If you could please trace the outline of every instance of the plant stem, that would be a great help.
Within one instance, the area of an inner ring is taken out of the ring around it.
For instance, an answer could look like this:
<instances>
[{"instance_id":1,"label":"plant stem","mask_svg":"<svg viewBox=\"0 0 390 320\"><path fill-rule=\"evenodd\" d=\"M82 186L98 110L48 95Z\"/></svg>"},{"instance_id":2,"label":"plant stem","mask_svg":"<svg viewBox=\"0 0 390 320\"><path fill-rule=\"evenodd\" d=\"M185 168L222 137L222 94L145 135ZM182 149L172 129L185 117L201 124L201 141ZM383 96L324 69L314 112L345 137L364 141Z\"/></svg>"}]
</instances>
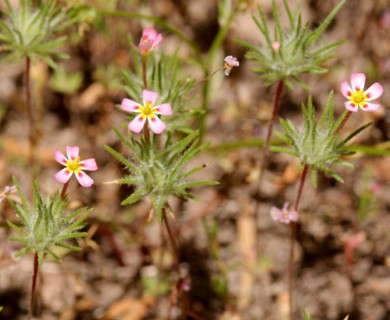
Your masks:
<instances>
[{"instance_id":1,"label":"plant stem","mask_svg":"<svg viewBox=\"0 0 390 320\"><path fill-rule=\"evenodd\" d=\"M268 163L270 143L273 131L273 128L278 115L280 104L281 97L283 93L284 85L284 80L280 79L277 84L276 91L275 91L273 107L272 115L270 121L268 125L267 135L263 147L263 153L260 165L259 186L259 191L262 185L263 175Z\"/></svg>"},{"instance_id":2,"label":"plant stem","mask_svg":"<svg viewBox=\"0 0 390 320\"><path fill-rule=\"evenodd\" d=\"M341 123L340 124L336 130L335 133L336 134L340 133L340 132L343 128L348 120L351 116L353 112L352 111L348 111L348 112Z\"/></svg>"},{"instance_id":3,"label":"plant stem","mask_svg":"<svg viewBox=\"0 0 390 320\"><path fill-rule=\"evenodd\" d=\"M65 183L61 192L61 196L60 194L61 199L63 199L64 200L66 196L67 190L70 180L69 181Z\"/></svg>"},{"instance_id":4,"label":"plant stem","mask_svg":"<svg viewBox=\"0 0 390 320\"><path fill-rule=\"evenodd\" d=\"M143 84L144 90L146 90L148 86L147 83L147 55L142 55L142 68Z\"/></svg>"},{"instance_id":5,"label":"plant stem","mask_svg":"<svg viewBox=\"0 0 390 320\"><path fill-rule=\"evenodd\" d=\"M291 221L290 224L291 235L290 238L290 245L289 268L289 320L293 320L293 294L294 276L295 270L294 266L295 256L295 248L294 243L295 245L297 226L295 222ZM301 178L299 183L297 195L294 206L294 210L298 212L298 208L302 193L305 180L309 166L305 165L301 174Z\"/></svg>"},{"instance_id":6,"label":"plant stem","mask_svg":"<svg viewBox=\"0 0 390 320\"><path fill-rule=\"evenodd\" d=\"M31 61L29 57L25 57L25 73L24 78L25 96L27 112L28 119L29 125L29 148L28 159L31 172L31 179L34 180L36 176L35 165L35 153L36 141L34 111L34 106L31 98L30 75L31 65Z\"/></svg>"},{"instance_id":7,"label":"plant stem","mask_svg":"<svg viewBox=\"0 0 390 320\"><path fill-rule=\"evenodd\" d=\"M28 320L31 320L33 315L34 307L35 296L36 286L38 271L38 254L35 250L34 252L33 261L33 271L31 287L30 296L30 302L29 307Z\"/></svg>"},{"instance_id":8,"label":"plant stem","mask_svg":"<svg viewBox=\"0 0 390 320\"><path fill-rule=\"evenodd\" d=\"M163 222L164 222L168 235L175 258L175 261L174 268L177 274L177 282L176 287L178 298L180 298L180 293L182 292L181 287L182 281L180 271L180 260L178 248L177 244L172 232L166 212L166 208L163 208L162 211ZM187 313L187 305L185 299L183 299L182 304L182 319L186 319Z\"/></svg>"},{"instance_id":9,"label":"plant stem","mask_svg":"<svg viewBox=\"0 0 390 320\"><path fill-rule=\"evenodd\" d=\"M268 130L265 143L265 149L268 154L270 142L272 136L273 128L275 122L277 118L280 104L280 100L283 92L284 86L284 82L281 78L278 82L277 87L275 92L273 110L271 119L269 123Z\"/></svg>"}]
</instances>

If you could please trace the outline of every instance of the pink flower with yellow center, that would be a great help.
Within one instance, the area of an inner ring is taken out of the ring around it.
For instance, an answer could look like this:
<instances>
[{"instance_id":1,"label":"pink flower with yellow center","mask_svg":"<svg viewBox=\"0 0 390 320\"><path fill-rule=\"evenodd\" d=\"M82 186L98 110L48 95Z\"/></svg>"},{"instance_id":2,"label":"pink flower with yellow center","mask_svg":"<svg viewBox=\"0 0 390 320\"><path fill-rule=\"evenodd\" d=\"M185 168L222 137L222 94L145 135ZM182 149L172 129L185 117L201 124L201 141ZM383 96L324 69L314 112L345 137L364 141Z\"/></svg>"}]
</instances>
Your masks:
<instances>
[{"instance_id":1,"label":"pink flower with yellow center","mask_svg":"<svg viewBox=\"0 0 390 320\"><path fill-rule=\"evenodd\" d=\"M56 161L65 166L65 168L55 174L55 179L62 184L66 184L74 173L79 183L84 187L91 187L95 181L83 171L96 171L98 168L95 159L92 158L81 161L79 155L79 147L75 146L66 146L66 152L67 156L66 156L56 149L54 152L54 157Z\"/></svg>"},{"instance_id":2,"label":"pink flower with yellow center","mask_svg":"<svg viewBox=\"0 0 390 320\"><path fill-rule=\"evenodd\" d=\"M366 90L364 90L365 82L366 78L365 74L361 73L351 73L351 86L345 81L341 82L340 87L342 94L349 100L345 102L346 109L352 112L357 112L359 107L365 111L372 112L378 110L381 106L380 104L376 104L369 102L378 98L382 95L383 91L383 86L376 82L372 85Z\"/></svg>"},{"instance_id":3,"label":"pink flower with yellow center","mask_svg":"<svg viewBox=\"0 0 390 320\"><path fill-rule=\"evenodd\" d=\"M133 101L129 99L123 99L121 105L121 109L127 112L131 112L140 113L128 124L128 129L133 132L138 133L142 130L147 120L150 127L153 133L158 134L162 133L166 128L165 123L160 120L157 115L171 115L172 111L170 103L164 103L160 105L154 106L158 96L158 93L153 91L143 90L142 96L143 98L143 103L142 105Z\"/></svg>"},{"instance_id":4,"label":"pink flower with yellow center","mask_svg":"<svg viewBox=\"0 0 390 320\"><path fill-rule=\"evenodd\" d=\"M270 213L273 220L278 221L282 223L289 224L291 221L296 222L298 219L298 212L294 210L288 210L288 208L289 204L286 202L283 207L284 208L280 209L276 207L272 207Z\"/></svg>"},{"instance_id":5,"label":"pink flower with yellow center","mask_svg":"<svg viewBox=\"0 0 390 320\"><path fill-rule=\"evenodd\" d=\"M162 34L157 34L156 30L153 28L144 28L140 42L138 46L138 51L143 55L148 55L151 51L155 49L163 39L163 38Z\"/></svg>"}]
</instances>

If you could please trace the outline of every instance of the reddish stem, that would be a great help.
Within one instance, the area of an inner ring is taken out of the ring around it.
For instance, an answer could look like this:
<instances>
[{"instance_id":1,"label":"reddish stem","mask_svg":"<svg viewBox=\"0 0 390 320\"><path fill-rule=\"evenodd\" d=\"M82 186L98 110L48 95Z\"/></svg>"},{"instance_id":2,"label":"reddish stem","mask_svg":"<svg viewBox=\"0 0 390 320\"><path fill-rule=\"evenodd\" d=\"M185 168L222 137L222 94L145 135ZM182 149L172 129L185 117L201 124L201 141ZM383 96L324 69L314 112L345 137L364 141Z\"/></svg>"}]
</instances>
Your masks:
<instances>
[{"instance_id":1,"label":"reddish stem","mask_svg":"<svg viewBox=\"0 0 390 320\"><path fill-rule=\"evenodd\" d=\"M126 264L123 258L122 252L119 248L115 237L111 229L105 226L99 226L99 230L108 240L110 244L114 254L120 266L124 267Z\"/></svg>"},{"instance_id":2,"label":"reddish stem","mask_svg":"<svg viewBox=\"0 0 390 320\"><path fill-rule=\"evenodd\" d=\"M33 315L34 307L35 296L36 286L38 271L38 254L35 250L34 252L33 261L33 271L31 287L30 296L30 302L29 307L28 320L31 320Z\"/></svg>"},{"instance_id":3,"label":"reddish stem","mask_svg":"<svg viewBox=\"0 0 390 320\"><path fill-rule=\"evenodd\" d=\"M25 67L24 84L25 94L27 113L29 125L29 155L28 155L31 174L32 180L34 180L36 176L35 167L35 150L36 144L35 125L34 112L34 108L31 97L30 78L31 61L29 57L25 57Z\"/></svg>"},{"instance_id":4,"label":"reddish stem","mask_svg":"<svg viewBox=\"0 0 390 320\"><path fill-rule=\"evenodd\" d=\"M289 268L289 320L293 320L293 294L294 276L295 270L294 266L295 256L295 246L294 246L296 238L296 232L297 226L295 222L291 221L290 224L291 235L290 236L290 245ZM309 166L305 165L301 174L301 178L299 184L297 195L294 206L294 210L298 212L298 208L302 193L305 180Z\"/></svg>"},{"instance_id":5,"label":"reddish stem","mask_svg":"<svg viewBox=\"0 0 390 320\"><path fill-rule=\"evenodd\" d=\"M177 244L172 232L166 212L166 208L163 208L162 211L163 221L165 225L168 234L172 249L174 253L175 257L175 262L174 267L177 274L177 278L176 287L175 289L177 294L177 299L180 299L180 294L182 293L181 284L182 286L182 281L180 271L180 260L178 248ZM182 297L182 319L186 319L187 311L187 304L185 300L185 297ZM171 308L172 306L173 301L171 299Z\"/></svg>"},{"instance_id":6,"label":"reddish stem","mask_svg":"<svg viewBox=\"0 0 390 320\"><path fill-rule=\"evenodd\" d=\"M66 196L67 190L70 180L67 180L69 181L65 183L61 192L61 195L60 196L62 200L64 200Z\"/></svg>"},{"instance_id":7,"label":"reddish stem","mask_svg":"<svg viewBox=\"0 0 390 320\"><path fill-rule=\"evenodd\" d=\"M142 70L143 80L143 84L144 90L146 90L148 86L147 85L147 55L142 55Z\"/></svg>"},{"instance_id":8,"label":"reddish stem","mask_svg":"<svg viewBox=\"0 0 390 320\"><path fill-rule=\"evenodd\" d=\"M268 130L265 143L264 146L267 153L268 153L271 138L273 130L273 127L277 117L280 104L280 100L283 92L284 84L284 82L281 78L278 82L274 98L274 102L272 115L271 119L269 123Z\"/></svg>"},{"instance_id":9,"label":"reddish stem","mask_svg":"<svg viewBox=\"0 0 390 320\"><path fill-rule=\"evenodd\" d=\"M284 86L284 82L281 78L278 82L274 97L274 101L272 114L268 127L267 135L263 146L263 153L260 166L259 187L260 189L262 184L263 174L264 172L268 162L270 142L272 136L273 128L275 122L277 118L279 110L281 97L283 92Z\"/></svg>"},{"instance_id":10,"label":"reddish stem","mask_svg":"<svg viewBox=\"0 0 390 320\"><path fill-rule=\"evenodd\" d=\"M347 114L341 123L340 124L338 128L336 129L335 134L341 133L340 132L343 128L348 120L351 116L353 112L349 111L348 112Z\"/></svg>"}]
</instances>

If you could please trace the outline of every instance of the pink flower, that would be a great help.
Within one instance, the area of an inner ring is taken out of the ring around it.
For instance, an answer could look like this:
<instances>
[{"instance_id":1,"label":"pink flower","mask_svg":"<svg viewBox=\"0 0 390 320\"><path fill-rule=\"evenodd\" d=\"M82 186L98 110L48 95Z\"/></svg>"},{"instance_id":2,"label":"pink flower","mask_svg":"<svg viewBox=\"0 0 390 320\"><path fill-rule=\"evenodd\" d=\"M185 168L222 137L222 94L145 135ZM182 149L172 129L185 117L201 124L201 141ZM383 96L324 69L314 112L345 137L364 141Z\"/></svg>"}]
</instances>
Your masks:
<instances>
[{"instance_id":1,"label":"pink flower","mask_svg":"<svg viewBox=\"0 0 390 320\"><path fill-rule=\"evenodd\" d=\"M286 202L283 207L282 209L276 208L277 207L272 207L270 213L273 220L288 224L292 221L296 222L298 219L298 212L294 210L288 210L288 208L289 204Z\"/></svg>"},{"instance_id":2,"label":"pink flower","mask_svg":"<svg viewBox=\"0 0 390 320\"><path fill-rule=\"evenodd\" d=\"M145 28L143 31L142 36L140 42L138 46L138 51L143 55L148 55L151 51L155 49L163 39L163 38L162 34L157 34L156 30L153 28Z\"/></svg>"},{"instance_id":3,"label":"pink flower","mask_svg":"<svg viewBox=\"0 0 390 320\"><path fill-rule=\"evenodd\" d=\"M158 96L158 93L153 91L143 90L142 96L143 98L143 105L137 103L129 99L123 99L121 105L121 109L127 112L131 112L140 113L128 124L128 129L133 132L138 133L142 130L147 120L150 127L153 133L158 134L162 133L166 128L165 123L160 120L156 115L171 115L172 111L170 103L164 103L158 106L154 106Z\"/></svg>"},{"instance_id":4,"label":"pink flower","mask_svg":"<svg viewBox=\"0 0 390 320\"><path fill-rule=\"evenodd\" d=\"M237 58L230 55L226 57L225 57L224 61L224 65L225 75L228 76L229 76L231 71L234 67L238 67L239 66L239 62Z\"/></svg>"},{"instance_id":5,"label":"pink flower","mask_svg":"<svg viewBox=\"0 0 390 320\"><path fill-rule=\"evenodd\" d=\"M365 111L372 112L377 110L382 106L379 104L375 104L368 102L380 97L383 92L383 87L379 83L375 83L366 90L364 88L366 78L365 74L361 73L351 73L351 86L345 81L341 82L340 86L342 94L349 100L345 102L346 109L352 112L357 112L359 107Z\"/></svg>"},{"instance_id":6,"label":"pink flower","mask_svg":"<svg viewBox=\"0 0 390 320\"><path fill-rule=\"evenodd\" d=\"M55 177L57 181L63 184L67 183L73 174L75 175L79 183L84 187L89 187L93 185L94 181L87 174L83 172L84 170L89 171L96 171L98 168L95 159L92 158L81 161L79 155L79 147L75 146L66 146L66 152L67 156L63 155L57 148L54 152L54 157L56 161L65 166L65 168L55 174Z\"/></svg>"}]
</instances>

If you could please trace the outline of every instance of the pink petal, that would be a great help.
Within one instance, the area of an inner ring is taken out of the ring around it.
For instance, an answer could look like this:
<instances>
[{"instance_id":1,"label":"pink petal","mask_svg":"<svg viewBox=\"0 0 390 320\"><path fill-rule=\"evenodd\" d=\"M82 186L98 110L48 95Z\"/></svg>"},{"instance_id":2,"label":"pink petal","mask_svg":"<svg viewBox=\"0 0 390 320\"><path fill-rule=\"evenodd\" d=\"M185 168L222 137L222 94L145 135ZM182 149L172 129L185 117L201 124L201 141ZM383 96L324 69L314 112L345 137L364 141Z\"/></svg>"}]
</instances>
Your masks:
<instances>
[{"instance_id":1,"label":"pink petal","mask_svg":"<svg viewBox=\"0 0 390 320\"><path fill-rule=\"evenodd\" d=\"M82 165L82 169L85 170L90 171L94 171L98 170L98 168L95 159L91 158L89 159L87 159L80 162Z\"/></svg>"},{"instance_id":2,"label":"pink petal","mask_svg":"<svg viewBox=\"0 0 390 320\"><path fill-rule=\"evenodd\" d=\"M81 171L77 173L75 173L75 175L79 183L84 187L90 187L94 184L94 180L91 178L85 173Z\"/></svg>"},{"instance_id":3,"label":"pink petal","mask_svg":"<svg viewBox=\"0 0 390 320\"><path fill-rule=\"evenodd\" d=\"M120 108L125 111L128 112L138 112L139 104L130 99L124 98L122 101L121 106Z\"/></svg>"},{"instance_id":4,"label":"pink petal","mask_svg":"<svg viewBox=\"0 0 390 320\"><path fill-rule=\"evenodd\" d=\"M364 88L366 77L364 73L352 73L351 76L351 85L354 90L363 90Z\"/></svg>"},{"instance_id":5,"label":"pink petal","mask_svg":"<svg viewBox=\"0 0 390 320\"><path fill-rule=\"evenodd\" d=\"M171 104L169 103L165 103L155 107L157 111L156 112L157 114L166 115L172 115L172 111Z\"/></svg>"},{"instance_id":6,"label":"pink petal","mask_svg":"<svg viewBox=\"0 0 390 320\"><path fill-rule=\"evenodd\" d=\"M382 85L377 82L376 82L368 88L365 92L368 96L367 102L378 98L383 94L383 89Z\"/></svg>"},{"instance_id":7,"label":"pink petal","mask_svg":"<svg viewBox=\"0 0 390 320\"><path fill-rule=\"evenodd\" d=\"M153 106L156 101L158 96L158 93L153 91L145 90L144 89L142 94L143 100L144 105L147 101L150 102Z\"/></svg>"},{"instance_id":8,"label":"pink petal","mask_svg":"<svg viewBox=\"0 0 390 320\"><path fill-rule=\"evenodd\" d=\"M67 170L69 169L65 168L55 174L54 176L57 181L63 184L67 183L72 175L72 172L71 172Z\"/></svg>"},{"instance_id":9,"label":"pink petal","mask_svg":"<svg viewBox=\"0 0 390 320\"><path fill-rule=\"evenodd\" d=\"M161 121L158 117L154 116L156 117L150 118L148 118L148 122L151 129L153 133L158 134L162 133L166 128L166 127L165 123Z\"/></svg>"},{"instance_id":10,"label":"pink petal","mask_svg":"<svg viewBox=\"0 0 390 320\"><path fill-rule=\"evenodd\" d=\"M282 215L282 211L279 209L275 207L272 207L270 212L271 216L274 221L279 221Z\"/></svg>"},{"instance_id":11,"label":"pink petal","mask_svg":"<svg viewBox=\"0 0 390 320\"><path fill-rule=\"evenodd\" d=\"M348 81L343 81L340 83L340 87L341 93L342 93L344 97L349 98L350 98L350 94L352 90L350 86L347 82Z\"/></svg>"},{"instance_id":12,"label":"pink petal","mask_svg":"<svg viewBox=\"0 0 390 320\"><path fill-rule=\"evenodd\" d=\"M375 104L368 102L366 102L366 107L362 108L362 110L369 112L373 112L378 110L381 106L380 104Z\"/></svg>"},{"instance_id":13,"label":"pink petal","mask_svg":"<svg viewBox=\"0 0 390 320\"><path fill-rule=\"evenodd\" d=\"M67 146L66 149L66 151L68 159L76 159L79 155L79 147L75 146Z\"/></svg>"},{"instance_id":14,"label":"pink petal","mask_svg":"<svg viewBox=\"0 0 390 320\"><path fill-rule=\"evenodd\" d=\"M147 38L152 42L156 41L157 33L155 29L151 27L148 27L144 29L142 34L142 38L146 37Z\"/></svg>"},{"instance_id":15,"label":"pink petal","mask_svg":"<svg viewBox=\"0 0 390 320\"><path fill-rule=\"evenodd\" d=\"M344 102L345 108L350 111L353 112L357 112L358 110L358 106L354 106L351 102L347 101L348 102Z\"/></svg>"},{"instance_id":16,"label":"pink petal","mask_svg":"<svg viewBox=\"0 0 390 320\"><path fill-rule=\"evenodd\" d=\"M289 219L290 221L294 221L294 222L298 221L298 212L293 210L294 211L290 211L289 215Z\"/></svg>"},{"instance_id":17,"label":"pink petal","mask_svg":"<svg viewBox=\"0 0 390 320\"><path fill-rule=\"evenodd\" d=\"M162 34L158 34L157 37L154 42L153 47L154 48L156 48L163 39L163 38Z\"/></svg>"},{"instance_id":18,"label":"pink petal","mask_svg":"<svg viewBox=\"0 0 390 320\"><path fill-rule=\"evenodd\" d=\"M129 123L128 128L129 130L133 132L138 133L141 131L144 126L146 119L140 115L138 115Z\"/></svg>"},{"instance_id":19,"label":"pink petal","mask_svg":"<svg viewBox=\"0 0 390 320\"><path fill-rule=\"evenodd\" d=\"M54 154L54 159L58 162L63 165L66 165L66 161L67 159L59 150L55 149Z\"/></svg>"}]
</instances>

